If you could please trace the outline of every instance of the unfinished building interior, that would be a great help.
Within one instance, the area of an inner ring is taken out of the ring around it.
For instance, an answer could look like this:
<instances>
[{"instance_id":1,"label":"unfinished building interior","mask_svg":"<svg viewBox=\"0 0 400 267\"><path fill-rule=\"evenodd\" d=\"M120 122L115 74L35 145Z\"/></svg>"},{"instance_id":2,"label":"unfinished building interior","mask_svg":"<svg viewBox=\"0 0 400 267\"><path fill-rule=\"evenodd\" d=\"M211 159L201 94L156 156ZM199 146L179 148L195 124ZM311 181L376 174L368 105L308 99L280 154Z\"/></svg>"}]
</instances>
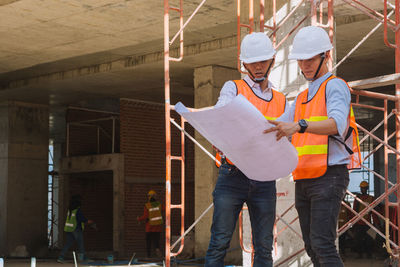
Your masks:
<instances>
[{"instance_id":1,"label":"unfinished building interior","mask_svg":"<svg viewBox=\"0 0 400 267\"><path fill-rule=\"evenodd\" d=\"M383 229L367 222L386 247L385 252L395 266L399 265L400 216L398 198L400 182L399 164L400 146L399 111L400 49L400 0L264 0L258 1L176 0L152 1L137 0L57 1L0 0L0 93L1 107L0 230L0 257L53 257L62 246L64 241L63 229L69 197L77 193L83 196L85 214L96 222L98 228L85 230L85 247L92 258L103 258L111 253L118 258L129 258L134 252L139 258L146 256L144 228L135 219L142 214L147 192L152 188L166 205L166 228L162 246L165 252L165 264L169 267L180 245L186 244L188 257L204 258L210 236L212 192L218 174L214 162L201 148L213 153L212 145L181 119L173 110L173 105L179 101L195 109L214 106L224 81L241 78L238 44L245 34L251 31L263 31L271 37L277 50L276 62L269 79L291 100L308 85L294 62L287 59L294 33L303 26L316 25L326 28L334 44L332 71L350 83L364 160L364 168L351 174L352 183L357 185L364 180L369 182L375 201L359 213L351 209L352 219L338 230L339 235L347 231L368 212L372 212L381 220ZM275 266L309 266L309 260L304 251L294 206L294 183L288 178L279 179L274 252ZM225 260L230 263L251 266L251 251L248 219L244 215ZM179 130L175 123L196 139L196 144ZM357 188L349 188L349 201L353 202ZM172 243L187 232L191 237Z\"/></svg>"}]
</instances>

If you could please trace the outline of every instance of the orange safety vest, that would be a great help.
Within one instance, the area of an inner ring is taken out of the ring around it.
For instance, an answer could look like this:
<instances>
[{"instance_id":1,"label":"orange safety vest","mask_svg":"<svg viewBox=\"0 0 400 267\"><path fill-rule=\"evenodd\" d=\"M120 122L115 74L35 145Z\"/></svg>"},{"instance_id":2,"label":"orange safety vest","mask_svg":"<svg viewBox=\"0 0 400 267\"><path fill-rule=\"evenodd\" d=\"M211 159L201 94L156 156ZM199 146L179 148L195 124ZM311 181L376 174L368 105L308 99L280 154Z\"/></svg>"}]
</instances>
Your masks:
<instances>
[{"instance_id":1,"label":"orange safety vest","mask_svg":"<svg viewBox=\"0 0 400 267\"><path fill-rule=\"evenodd\" d=\"M351 156L350 162L348 166L349 169L360 168L361 164L361 159L357 127L352 107L350 104L349 121L349 128L346 134L343 142L335 136L320 135L309 133L297 133L292 136L292 143L297 150L299 159L297 167L293 173L294 180L311 179L320 177L326 173L328 162L328 138L330 137L343 144ZM333 75L322 83L314 97L308 101L308 89L300 93L297 98L296 103L294 121L298 121L301 119L308 121L321 121L328 120L326 104L326 86L329 80L337 77Z\"/></svg>"},{"instance_id":2,"label":"orange safety vest","mask_svg":"<svg viewBox=\"0 0 400 267\"><path fill-rule=\"evenodd\" d=\"M163 220L161 212L161 205L159 202L155 201L151 202L146 203L146 207L148 210L149 215L148 216L148 221L150 225L161 225L163 222Z\"/></svg>"},{"instance_id":3,"label":"orange safety vest","mask_svg":"<svg viewBox=\"0 0 400 267\"><path fill-rule=\"evenodd\" d=\"M251 103L263 114L266 119L270 120L274 120L281 116L285 112L286 99L284 94L272 89L272 97L269 101L261 98L256 95L248 84L243 80L234 80L237 90L237 95L241 94ZM216 155L216 159L221 162L221 156L218 152ZM226 160L229 164L234 165L227 157ZM217 167L221 166L216 162Z\"/></svg>"}]
</instances>

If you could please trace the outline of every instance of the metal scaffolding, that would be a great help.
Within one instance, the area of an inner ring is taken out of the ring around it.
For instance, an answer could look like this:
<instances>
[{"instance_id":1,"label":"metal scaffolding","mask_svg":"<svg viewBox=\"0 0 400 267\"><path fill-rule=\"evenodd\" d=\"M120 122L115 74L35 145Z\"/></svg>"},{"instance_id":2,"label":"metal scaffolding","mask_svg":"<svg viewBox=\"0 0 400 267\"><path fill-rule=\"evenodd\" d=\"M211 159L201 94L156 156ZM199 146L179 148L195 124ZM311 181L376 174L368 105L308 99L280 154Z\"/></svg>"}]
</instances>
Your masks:
<instances>
[{"instance_id":1,"label":"metal scaffolding","mask_svg":"<svg viewBox=\"0 0 400 267\"><path fill-rule=\"evenodd\" d=\"M57 193L58 195L59 177L58 173L54 169L54 161L53 150L49 148L49 152L48 154L50 158L48 168L48 191L47 189L48 197L48 205L47 209L48 215L48 230L47 234L48 242L48 248L52 249L56 248L58 245L58 213L59 208L58 204L58 200L56 197Z\"/></svg>"},{"instance_id":2,"label":"metal scaffolding","mask_svg":"<svg viewBox=\"0 0 400 267\"><path fill-rule=\"evenodd\" d=\"M100 147L101 142L100 140L101 136L104 136L111 141L111 145L109 153L115 153L116 147L115 142L116 144L116 131L117 123L119 120L118 116L112 115L112 116L96 119L76 121L77 122L67 122L66 139L66 157L70 156L70 135L71 127L85 127L96 128L96 150L97 154L106 153L103 151L101 151L101 145ZM99 122L108 122L111 121L111 135Z\"/></svg>"},{"instance_id":3,"label":"metal scaffolding","mask_svg":"<svg viewBox=\"0 0 400 267\"><path fill-rule=\"evenodd\" d=\"M343 205L355 215L345 225L338 230L338 235L342 234L353 226L357 221L362 220L368 225L379 235L384 238L387 251L392 257L399 259L400 249L400 199L396 196L400 196L400 30L400 0L396 0L393 5L383 0L383 14L356 0L340 0L379 22L339 63L333 66L332 59L328 64L330 70L334 70L359 47L382 25L385 46L395 49L395 70L394 74L350 82L351 92L355 99L352 106L362 109L375 110L383 113L383 120L370 131L358 124L359 129L365 134L360 143L372 140L375 145L368 155L364 157L363 162L383 147L384 153L384 174L382 175L373 170L368 166L363 165L364 169L372 173L384 182L384 192L370 204L364 202L351 192L346 192L366 206L362 211L356 212L343 201ZM172 120L170 113L173 107L170 103L170 83L169 62L183 60L183 33L184 29L206 0L202 1L184 24L183 21L183 0L179 0L179 7L171 7L168 0L164 0L164 58L166 153L166 227L165 266L169 267L171 258L177 255L182 251L184 244L184 237L212 206L212 203L195 222L185 232L184 225L184 166L184 139L187 134L184 129L185 120L181 117L181 126ZM259 31L267 29L275 47L279 48L307 19L311 19L311 24L326 28L332 41L334 34L334 16L333 12L334 0L301 0L281 21L277 22L277 0L272 0L273 7L272 14L272 26L266 26L264 15L265 0L260 0ZM254 6L253 0L249 0L249 23L241 23L241 1L237 0L237 65L238 71L242 72L239 56L240 52L241 30L245 28L250 32L255 31ZM181 204L171 205L171 160L179 160L181 164ZM277 32L304 2L309 2L311 9L277 44ZM171 209L181 209L181 237L172 247L170 243L171 237ZM277 215L276 222L281 221L285 226L281 229L275 228L275 243L281 233L288 229L292 231L301 239L301 235L291 225L297 221L298 217L291 219L289 223L284 219L285 215L294 208L294 203L282 213ZM171 156L171 122L181 130L181 156ZM180 29L170 41L169 35L169 10L179 12ZM378 229L362 217L370 211L385 222L385 232ZM365 90L388 85L396 85L395 95L384 94ZM389 154L396 154L396 174L395 181L390 181L389 172ZM175 59L169 56L170 47L179 35L180 57ZM275 263L275 266L281 266L303 252L304 248ZM382 105L370 105L361 103L360 98L366 98L383 102ZM397 128L389 135L389 121L392 117L395 122ZM395 44L388 42L388 29L395 33ZM374 209L380 202L384 202L384 214L380 213ZM374 133L383 125L383 139ZM171 250L180 242L180 247L178 252L172 254ZM242 216L240 222L240 236L242 248L244 249L242 241ZM395 139L395 146L391 146L389 141ZM215 159L206 149L202 148L211 158ZM395 195L395 201L390 201L391 195ZM389 109L390 102L394 105L394 109ZM388 13L388 6L392 7L392 11ZM389 19L392 14L396 15L394 19ZM400 261L396 264L400 267ZM327 23L322 22L325 18Z\"/></svg>"}]
</instances>

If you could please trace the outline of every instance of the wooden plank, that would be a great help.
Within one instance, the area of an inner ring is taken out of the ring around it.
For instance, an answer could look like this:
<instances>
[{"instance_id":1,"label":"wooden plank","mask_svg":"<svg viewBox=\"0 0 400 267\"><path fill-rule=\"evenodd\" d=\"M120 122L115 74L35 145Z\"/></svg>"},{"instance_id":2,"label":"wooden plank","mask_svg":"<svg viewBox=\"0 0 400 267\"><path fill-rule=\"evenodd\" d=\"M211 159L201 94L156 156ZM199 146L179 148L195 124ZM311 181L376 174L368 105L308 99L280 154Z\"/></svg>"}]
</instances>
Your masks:
<instances>
[{"instance_id":1,"label":"wooden plank","mask_svg":"<svg viewBox=\"0 0 400 267\"><path fill-rule=\"evenodd\" d=\"M354 81L348 82L349 86L355 90L360 90L372 88L379 87L396 84L400 83L400 73L396 73L394 74L380 76L372 78Z\"/></svg>"}]
</instances>

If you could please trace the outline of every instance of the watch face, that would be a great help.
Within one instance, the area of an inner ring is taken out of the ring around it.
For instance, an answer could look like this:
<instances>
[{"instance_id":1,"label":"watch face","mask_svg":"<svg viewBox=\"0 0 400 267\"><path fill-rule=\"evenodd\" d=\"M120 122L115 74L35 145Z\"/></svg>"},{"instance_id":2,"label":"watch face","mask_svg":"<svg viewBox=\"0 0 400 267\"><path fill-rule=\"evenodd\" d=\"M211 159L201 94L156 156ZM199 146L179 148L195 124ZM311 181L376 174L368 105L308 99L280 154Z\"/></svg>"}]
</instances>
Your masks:
<instances>
[{"instance_id":1,"label":"watch face","mask_svg":"<svg viewBox=\"0 0 400 267\"><path fill-rule=\"evenodd\" d=\"M308 126L307 120L306 122L304 119L302 119L298 121L298 123L300 126L299 134L300 133L304 133L306 129Z\"/></svg>"},{"instance_id":2,"label":"watch face","mask_svg":"<svg viewBox=\"0 0 400 267\"><path fill-rule=\"evenodd\" d=\"M307 127L308 125L306 121L302 119L303 120L299 120L299 125L302 127Z\"/></svg>"}]
</instances>

